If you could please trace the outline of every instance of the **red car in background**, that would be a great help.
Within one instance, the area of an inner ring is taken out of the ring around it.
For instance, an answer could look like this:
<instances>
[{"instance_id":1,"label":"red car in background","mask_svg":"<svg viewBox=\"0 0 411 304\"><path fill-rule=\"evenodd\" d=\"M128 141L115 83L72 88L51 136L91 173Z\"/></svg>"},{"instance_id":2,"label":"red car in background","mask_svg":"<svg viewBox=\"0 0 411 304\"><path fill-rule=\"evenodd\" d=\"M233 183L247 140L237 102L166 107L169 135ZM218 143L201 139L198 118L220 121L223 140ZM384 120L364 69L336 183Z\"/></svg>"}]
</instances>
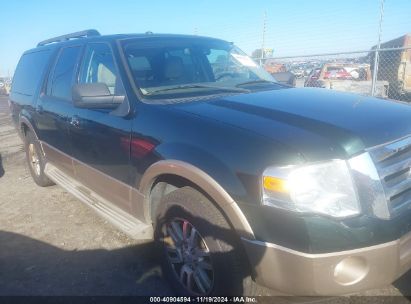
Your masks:
<instances>
[{"instance_id":1,"label":"red car in background","mask_svg":"<svg viewBox=\"0 0 411 304\"><path fill-rule=\"evenodd\" d=\"M353 79L353 75L350 74L344 67L336 66L329 66L325 72L324 73L324 79L335 79L348 80Z\"/></svg>"},{"instance_id":2,"label":"red car in background","mask_svg":"<svg viewBox=\"0 0 411 304\"><path fill-rule=\"evenodd\" d=\"M305 87L316 87L356 93L367 95L370 94L372 86L370 64L364 64L334 63L326 63L320 68L314 69L307 78L304 84ZM378 80L376 83L376 91L375 96L383 97L387 97L387 95L389 84L387 81L382 81Z\"/></svg>"}]
</instances>

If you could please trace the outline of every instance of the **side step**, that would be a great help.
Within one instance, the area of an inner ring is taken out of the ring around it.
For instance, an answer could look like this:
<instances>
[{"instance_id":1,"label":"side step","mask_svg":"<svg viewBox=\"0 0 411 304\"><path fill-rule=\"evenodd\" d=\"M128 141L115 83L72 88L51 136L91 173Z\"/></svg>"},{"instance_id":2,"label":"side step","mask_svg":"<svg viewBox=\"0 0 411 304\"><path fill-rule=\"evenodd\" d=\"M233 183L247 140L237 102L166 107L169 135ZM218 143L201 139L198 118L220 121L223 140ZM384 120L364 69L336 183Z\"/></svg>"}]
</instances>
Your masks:
<instances>
[{"instance_id":1,"label":"side step","mask_svg":"<svg viewBox=\"0 0 411 304\"><path fill-rule=\"evenodd\" d=\"M81 201L96 211L101 216L109 221L119 229L134 239L141 240L153 240L153 227L140 221L97 194L87 187L65 173L52 164L47 163L44 170L46 175L52 180Z\"/></svg>"}]
</instances>

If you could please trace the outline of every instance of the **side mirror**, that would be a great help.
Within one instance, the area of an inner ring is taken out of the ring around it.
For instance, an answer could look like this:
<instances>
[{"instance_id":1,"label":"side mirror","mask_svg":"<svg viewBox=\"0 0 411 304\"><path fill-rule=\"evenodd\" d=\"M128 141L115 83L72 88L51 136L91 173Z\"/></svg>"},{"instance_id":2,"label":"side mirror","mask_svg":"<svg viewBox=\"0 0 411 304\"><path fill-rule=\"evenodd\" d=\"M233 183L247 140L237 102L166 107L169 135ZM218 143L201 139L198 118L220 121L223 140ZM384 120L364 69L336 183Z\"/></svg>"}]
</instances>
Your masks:
<instances>
[{"instance_id":1,"label":"side mirror","mask_svg":"<svg viewBox=\"0 0 411 304\"><path fill-rule=\"evenodd\" d=\"M72 93L74 106L79 108L100 109L114 109L118 107L124 100L125 96L116 96L112 95L107 85L103 83L88 83L86 84L77 84L72 87Z\"/></svg>"}]
</instances>

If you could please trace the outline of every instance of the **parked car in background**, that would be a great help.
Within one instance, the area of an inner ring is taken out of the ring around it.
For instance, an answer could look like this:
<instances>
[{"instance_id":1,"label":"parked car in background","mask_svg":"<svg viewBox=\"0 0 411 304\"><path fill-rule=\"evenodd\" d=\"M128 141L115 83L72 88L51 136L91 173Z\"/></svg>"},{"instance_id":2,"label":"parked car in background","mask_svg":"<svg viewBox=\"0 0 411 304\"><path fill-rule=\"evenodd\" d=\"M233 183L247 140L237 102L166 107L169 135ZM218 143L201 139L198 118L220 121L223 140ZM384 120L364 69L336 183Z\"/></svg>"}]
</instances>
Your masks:
<instances>
[{"instance_id":1,"label":"parked car in background","mask_svg":"<svg viewBox=\"0 0 411 304\"><path fill-rule=\"evenodd\" d=\"M273 74L281 72L285 72L287 71L286 67L283 63L279 63L274 61L270 59L267 59L263 66L266 71L271 74Z\"/></svg>"},{"instance_id":2,"label":"parked car in background","mask_svg":"<svg viewBox=\"0 0 411 304\"><path fill-rule=\"evenodd\" d=\"M304 71L304 77L305 77L311 74L312 70L314 69L312 68L305 68Z\"/></svg>"},{"instance_id":3,"label":"parked car in background","mask_svg":"<svg viewBox=\"0 0 411 304\"><path fill-rule=\"evenodd\" d=\"M280 82L279 83L294 87L296 83L295 76L292 72L287 71L286 65L285 64L276 62L270 59L268 59L264 64L264 69L274 77L276 81Z\"/></svg>"},{"instance_id":4,"label":"parked car in background","mask_svg":"<svg viewBox=\"0 0 411 304\"><path fill-rule=\"evenodd\" d=\"M0 95L6 95L6 91L5 84L0 78Z\"/></svg>"},{"instance_id":5,"label":"parked car in background","mask_svg":"<svg viewBox=\"0 0 411 304\"><path fill-rule=\"evenodd\" d=\"M381 48L403 48L399 50L379 51L378 68L378 72L377 79L387 81L389 84L389 88L388 95L390 98L411 101L411 34L408 34L381 44ZM370 55L372 63L374 62L375 53L371 51ZM372 48L375 49L376 45ZM410 48L408 49L402 49L404 48ZM373 69L373 64L371 66Z\"/></svg>"},{"instance_id":6,"label":"parked car in background","mask_svg":"<svg viewBox=\"0 0 411 304\"><path fill-rule=\"evenodd\" d=\"M323 79L338 80L350 80L354 79L354 76L350 73L348 68L346 66L332 65L328 65L326 69L324 74ZM359 73L356 73L357 77L355 78L358 78ZM351 71L355 71L355 69L351 69Z\"/></svg>"},{"instance_id":7,"label":"parked car in background","mask_svg":"<svg viewBox=\"0 0 411 304\"><path fill-rule=\"evenodd\" d=\"M6 91L6 95L9 95L11 90L12 81L13 80L9 79L8 80L7 79L5 83Z\"/></svg>"},{"instance_id":8,"label":"parked car in background","mask_svg":"<svg viewBox=\"0 0 411 304\"><path fill-rule=\"evenodd\" d=\"M305 70L301 68L299 68L295 69L291 70L291 71L295 76L297 78L303 78L305 76L304 72L305 74Z\"/></svg>"},{"instance_id":9,"label":"parked car in background","mask_svg":"<svg viewBox=\"0 0 411 304\"><path fill-rule=\"evenodd\" d=\"M320 68L313 69L311 73L307 78L304 84L305 87L313 87L331 89L339 91L344 91L362 94L368 94L371 92L372 82L371 72L369 64L357 64L335 63L326 63ZM376 91L375 96L383 97L387 97L389 85L388 81L377 81L376 86Z\"/></svg>"},{"instance_id":10,"label":"parked car in background","mask_svg":"<svg viewBox=\"0 0 411 304\"><path fill-rule=\"evenodd\" d=\"M296 85L296 79L295 75L291 72L285 71L287 72L283 72L273 73L272 75L276 81L282 84L284 84L288 86L295 87Z\"/></svg>"},{"instance_id":11,"label":"parked car in background","mask_svg":"<svg viewBox=\"0 0 411 304\"><path fill-rule=\"evenodd\" d=\"M0 78L0 95L9 95L11 88L11 80L8 78Z\"/></svg>"},{"instance_id":12,"label":"parked car in background","mask_svg":"<svg viewBox=\"0 0 411 304\"><path fill-rule=\"evenodd\" d=\"M304 85L306 87L325 87L321 81L320 80L321 68L316 68L312 70L311 70L310 74L309 74L307 79L305 80Z\"/></svg>"}]
</instances>

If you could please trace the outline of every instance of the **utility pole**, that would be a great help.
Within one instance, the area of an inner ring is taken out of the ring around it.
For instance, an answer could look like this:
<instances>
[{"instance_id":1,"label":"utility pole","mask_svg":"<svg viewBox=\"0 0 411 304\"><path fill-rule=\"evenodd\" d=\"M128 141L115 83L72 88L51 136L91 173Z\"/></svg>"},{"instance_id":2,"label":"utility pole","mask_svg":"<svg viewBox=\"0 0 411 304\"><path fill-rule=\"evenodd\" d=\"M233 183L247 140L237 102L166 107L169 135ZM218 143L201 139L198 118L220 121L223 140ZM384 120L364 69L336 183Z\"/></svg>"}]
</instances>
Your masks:
<instances>
[{"instance_id":1,"label":"utility pole","mask_svg":"<svg viewBox=\"0 0 411 304\"><path fill-rule=\"evenodd\" d=\"M384 0L381 0L380 9L379 31L378 37L378 41L375 52L373 70L372 86L371 91L371 95L373 96L375 95L377 76L378 76L379 56L379 52L381 44L382 28L383 19L384 13Z\"/></svg>"},{"instance_id":2,"label":"utility pole","mask_svg":"<svg viewBox=\"0 0 411 304\"><path fill-rule=\"evenodd\" d=\"M264 65L263 64L263 62L265 55L265 39L266 31L267 15L266 11L264 11L263 20L262 37L261 54L260 62L260 66Z\"/></svg>"}]
</instances>

